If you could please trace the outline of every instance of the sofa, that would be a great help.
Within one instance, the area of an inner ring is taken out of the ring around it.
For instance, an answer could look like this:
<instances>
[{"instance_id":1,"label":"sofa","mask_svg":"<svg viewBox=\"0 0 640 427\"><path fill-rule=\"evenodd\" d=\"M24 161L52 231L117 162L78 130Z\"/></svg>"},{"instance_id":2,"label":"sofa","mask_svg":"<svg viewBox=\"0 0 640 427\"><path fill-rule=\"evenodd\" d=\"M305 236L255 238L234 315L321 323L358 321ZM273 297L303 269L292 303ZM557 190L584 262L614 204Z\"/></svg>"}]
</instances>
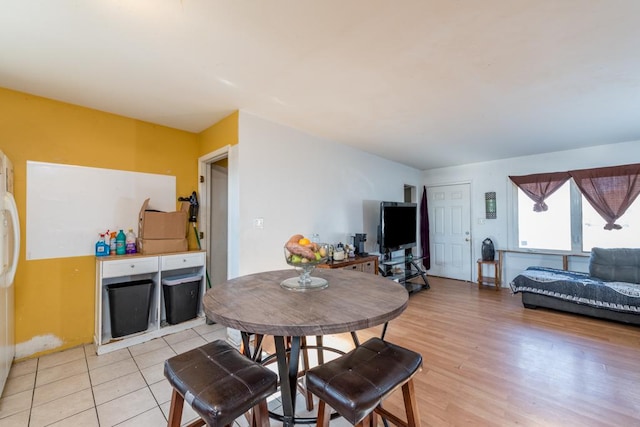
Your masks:
<instances>
[{"instance_id":1,"label":"sofa","mask_svg":"<svg viewBox=\"0 0 640 427\"><path fill-rule=\"evenodd\" d=\"M592 248L589 264L589 273L575 272L543 267L529 267L510 282L510 287L514 295L520 292L524 307L530 309L542 307L627 323L640 326L640 249L630 248L618 248L612 249Z\"/></svg>"}]
</instances>

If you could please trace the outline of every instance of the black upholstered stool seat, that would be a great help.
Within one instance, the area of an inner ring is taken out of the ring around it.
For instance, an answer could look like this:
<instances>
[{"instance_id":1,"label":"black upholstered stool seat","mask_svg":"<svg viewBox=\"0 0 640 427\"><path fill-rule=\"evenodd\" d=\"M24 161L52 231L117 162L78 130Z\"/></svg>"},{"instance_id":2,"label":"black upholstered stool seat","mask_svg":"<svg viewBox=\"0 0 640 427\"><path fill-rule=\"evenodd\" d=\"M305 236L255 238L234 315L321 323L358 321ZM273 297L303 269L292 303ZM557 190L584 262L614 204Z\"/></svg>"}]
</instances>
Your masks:
<instances>
[{"instance_id":1,"label":"black upholstered stool seat","mask_svg":"<svg viewBox=\"0 0 640 427\"><path fill-rule=\"evenodd\" d=\"M218 340L173 357L165 361L164 374L174 389L169 424L171 426L174 409L179 410L176 421L179 426L184 398L209 426L223 426L232 424L234 420L253 407L263 404L265 409L263 416L267 418L266 422L268 426L268 416L266 412L266 398L277 391L277 374L244 356L224 341ZM180 408L174 408L175 403Z\"/></svg>"},{"instance_id":2,"label":"black upholstered stool seat","mask_svg":"<svg viewBox=\"0 0 640 427\"><path fill-rule=\"evenodd\" d=\"M387 413L379 407L379 403L399 387L403 388L404 399L408 422L400 422L401 425L420 425L413 389L412 376L422 368L422 358L420 354L377 338L372 338L348 353L324 364L311 369L306 373L306 382L308 389L320 399L321 411L325 410L323 402L330 406L352 424L358 424L366 417L373 414L374 410L382 412L385 417L391 416L391 421L397 424L400 419ZM319 412L319 424L329 418Z\"/></svg>"}]
</instances>

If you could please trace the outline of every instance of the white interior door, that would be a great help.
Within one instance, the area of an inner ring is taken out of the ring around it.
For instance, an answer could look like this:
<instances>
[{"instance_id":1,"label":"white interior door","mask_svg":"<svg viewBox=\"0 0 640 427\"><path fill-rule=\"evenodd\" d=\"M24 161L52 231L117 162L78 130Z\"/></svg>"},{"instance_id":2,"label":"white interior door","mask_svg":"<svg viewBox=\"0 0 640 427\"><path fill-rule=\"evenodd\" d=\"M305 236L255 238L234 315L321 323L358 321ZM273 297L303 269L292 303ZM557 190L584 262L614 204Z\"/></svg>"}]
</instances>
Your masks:
<instances>
[{"instance_id":1,"label":"white interior door","mask_svg":"<svg viewBox=\"0 0 640 427\"><path fill-rule=\"evenodd\" d=\"M471 244L470 223L471 219L470 206L470 184L456 184L452 185L435 186L427 188L429 219L429 227L431 251L431 268L428 274L432 275L467 281L471 281Z\"/></svg>"}]
</instances>

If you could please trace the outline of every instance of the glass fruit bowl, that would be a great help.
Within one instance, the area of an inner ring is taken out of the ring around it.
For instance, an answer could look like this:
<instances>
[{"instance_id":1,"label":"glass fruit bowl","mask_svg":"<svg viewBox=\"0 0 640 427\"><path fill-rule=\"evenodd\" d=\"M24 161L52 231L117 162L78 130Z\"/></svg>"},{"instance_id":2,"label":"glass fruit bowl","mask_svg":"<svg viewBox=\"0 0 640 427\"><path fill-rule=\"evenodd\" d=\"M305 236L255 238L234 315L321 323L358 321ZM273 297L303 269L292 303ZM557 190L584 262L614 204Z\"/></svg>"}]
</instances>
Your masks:
<instances>
[{"instance_id":1,"label":"glass fruit bowl","mask_svg":"<svg viewBox=\"0 0 640 427\"><path fill-rule=\"evenodd\" d=\"M328 283L326 279L311 276L311 273L317 265L325 263L328 259L328 245L322 244L317 244L318 247L316 251L312 251L314 255L314 259L310 259L311 253L306 257L300 254L293 253L285 245L284 250L285 259L288 265L295 267L299 275L285 280L281 282L281 286L290 290L302 291L323 289L327 287Z\"/></svg>"}]
</instances>

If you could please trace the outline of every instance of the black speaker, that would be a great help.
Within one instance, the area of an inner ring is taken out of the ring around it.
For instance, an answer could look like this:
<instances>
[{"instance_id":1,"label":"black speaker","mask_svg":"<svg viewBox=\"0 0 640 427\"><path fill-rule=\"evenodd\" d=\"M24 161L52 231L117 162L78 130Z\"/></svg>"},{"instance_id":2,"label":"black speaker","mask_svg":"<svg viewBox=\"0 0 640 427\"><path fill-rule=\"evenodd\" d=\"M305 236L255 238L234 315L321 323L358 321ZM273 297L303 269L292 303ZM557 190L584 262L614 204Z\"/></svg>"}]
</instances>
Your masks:
<instances>
[{"instance_id":1,"label":"black speaker","mask_svg":"<svg viewBox=\"0 0 640 427\"><path fill-rule=\"evenodd\" d=\"M482 243L482 260L485 261L493 261L495 258L495 249L492 240L488 238L486 238Z\"/></svg>"}]
</instances>

